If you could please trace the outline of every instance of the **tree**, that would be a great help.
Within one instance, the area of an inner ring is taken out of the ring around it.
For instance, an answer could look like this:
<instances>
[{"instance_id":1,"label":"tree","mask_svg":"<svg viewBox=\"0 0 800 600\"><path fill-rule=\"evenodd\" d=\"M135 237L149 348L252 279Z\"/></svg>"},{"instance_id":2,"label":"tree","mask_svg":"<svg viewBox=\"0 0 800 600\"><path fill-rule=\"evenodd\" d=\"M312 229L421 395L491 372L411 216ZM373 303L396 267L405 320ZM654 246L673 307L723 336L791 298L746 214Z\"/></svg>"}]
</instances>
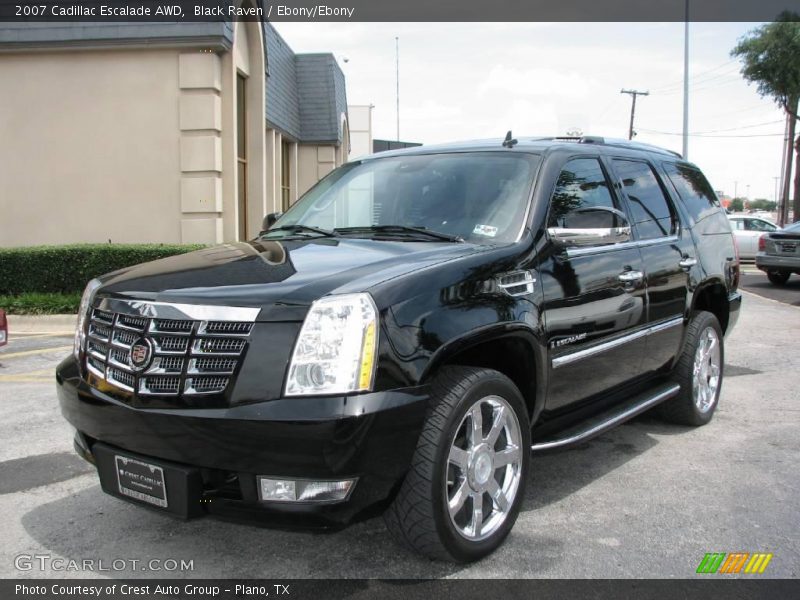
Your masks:
<instances>
[{"instance_id":1,"label":"tree","mask_svg":"<svg viewBox=\"0 0 800 600\"><path fill-rule=\"evenodd\" d=\"M742 198L734 198L729 205L729 209L734 212L742 212L744 209L744 203Z\"/></svg>"},{"instance_id":2,"label":"tree","mask_svg":"<svg viewBox=\"0 0 800 600\"><path fill-rule=\"evenodd\" d=\"M763 97L770 97L787 113L789 120L789 139L794 141L800 98L800 15L789 12L782 12L774 22L758 27L741 38L731 52L731 56L738 58L742 61L741 74L748 82L755 83L759 94ZM800 135L796 144L794 192L794 220L800 220ZM787 148L787 166L792 164L792 143ZM783 189L784 211L788 205L788 185ZM792 169L787 169L790 175Z\"/></svg>"}]
</instances>

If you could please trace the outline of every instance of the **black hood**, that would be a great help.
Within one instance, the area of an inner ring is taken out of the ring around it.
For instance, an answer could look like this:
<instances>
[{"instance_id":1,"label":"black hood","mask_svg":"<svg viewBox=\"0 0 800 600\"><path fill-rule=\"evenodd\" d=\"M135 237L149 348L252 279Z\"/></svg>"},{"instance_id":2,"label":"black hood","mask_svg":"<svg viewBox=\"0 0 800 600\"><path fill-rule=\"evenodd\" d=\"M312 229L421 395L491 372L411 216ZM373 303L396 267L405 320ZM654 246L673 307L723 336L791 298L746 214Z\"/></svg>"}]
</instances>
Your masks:
<instances>
[{"instance_id":1,"label":"black hood","mask_svg":"<svg viewBox=\"0 0 800 600\"><path fill-rule=\"evenodd\" d=\"M98 295L156 301L254 307L263 308L258 320L291 320L303 318L311 302L327 294L366 291L384 281L433 265L485 250L482 246L464 243L403 242L337 238L318 238L311 240L256 241L226 244L130 267L104 276Z\"/></svg>"}]
</instances>

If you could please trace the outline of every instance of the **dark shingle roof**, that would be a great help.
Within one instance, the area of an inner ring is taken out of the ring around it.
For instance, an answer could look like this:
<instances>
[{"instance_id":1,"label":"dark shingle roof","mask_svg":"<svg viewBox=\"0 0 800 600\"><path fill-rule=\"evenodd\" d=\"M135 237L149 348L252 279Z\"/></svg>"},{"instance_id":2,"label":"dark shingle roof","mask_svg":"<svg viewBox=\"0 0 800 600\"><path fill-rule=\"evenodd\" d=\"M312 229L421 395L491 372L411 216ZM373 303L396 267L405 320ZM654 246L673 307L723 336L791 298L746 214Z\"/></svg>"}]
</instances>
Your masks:
<instances>
[{"instance_id":1,"label":"dark shingle roof","mask_svg":"<svg viewBox=\"0 0 800 600\"><path fill-rule=\"evenodd\" d=\"M331 53L307 54L295 54L273 27L268 22L264 26L266 40L268 73L266 88L266 119L270 125L300 142L341 142L343 134L341 130L341 116L347 114L347 109L344 74Z\"/></svg>"},{"instance_id":2,"label":"dark shingle roof","mask_svg":"<svg viewBox=\"0 0 800 600\"><path fill-rule=\"evenodd\" d=\"M49 22L0 23L0 50L20 50L79 47L83 48L128 45L173 46L201 46L224 49L231 49L233 40L232 22L149 22L145 23L123 22L73 22L69 23Z\"/></svg>"}]
</instances>

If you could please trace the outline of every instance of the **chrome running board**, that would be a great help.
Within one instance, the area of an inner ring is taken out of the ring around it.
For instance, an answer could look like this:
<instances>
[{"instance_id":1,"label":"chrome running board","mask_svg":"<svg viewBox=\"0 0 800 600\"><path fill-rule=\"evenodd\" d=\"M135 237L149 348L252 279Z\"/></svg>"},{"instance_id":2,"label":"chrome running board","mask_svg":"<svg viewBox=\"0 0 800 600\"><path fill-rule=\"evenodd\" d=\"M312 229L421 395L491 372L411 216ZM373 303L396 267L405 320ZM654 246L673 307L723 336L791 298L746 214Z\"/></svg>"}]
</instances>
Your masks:
<instances>
[{"instance_id":1,"label":"chrome running board","mask_svg":"<svg viewBox=\"0 0 800 600\"><path fill-rule=\"evenodd\" d=\"M681 387L677 384L664 384L653 390L643 393L620 405L614 407L579 425L567 429L532 445L531 450L535 452L557 449L563 449L581 443L606 431L646 411L662 402L675 396L679 393Z\"/></svg>"}]
</instances>

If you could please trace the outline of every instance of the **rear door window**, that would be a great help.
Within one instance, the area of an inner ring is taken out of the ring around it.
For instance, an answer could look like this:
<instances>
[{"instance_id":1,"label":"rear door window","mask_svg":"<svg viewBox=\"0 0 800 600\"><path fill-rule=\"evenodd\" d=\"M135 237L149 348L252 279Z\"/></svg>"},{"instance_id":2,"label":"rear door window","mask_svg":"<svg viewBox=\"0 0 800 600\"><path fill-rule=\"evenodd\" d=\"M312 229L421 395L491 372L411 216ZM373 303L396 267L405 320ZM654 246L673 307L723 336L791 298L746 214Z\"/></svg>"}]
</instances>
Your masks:
<instances>
[{"instance_id":1,"label":"rear door window","mask_svg":"<svg viewBox=\"0 0 800 600\"><path fill-rule=\"evenodd\" d=\"M594 210L591 208L607 208L619 210L619 206L611 191L609 183L598 159L594 158L576 158L568 161L561 170L551 200L548 227L573 229L578 228L608 228L621 226L620 219L611 212Z\"/></svg>"},{"instance_id":2,"label":"rear door window","mask_svg":"<svg viewBox=\"0 0 800 600\"><path fill-rule=\"evenodd\" d=\"M688 166L674 163L663 163L663 167L687 210L695 222L699 221L715 210L719 205L717 197L708 181L699 170Z\"/></svg>"},{"instance_id":3,"label":"rear door window","mask_svg":"<svg viewBox=\"0 0 800 600\"><path fill-rule=\"evenodd\" d=\"M668 200L651 166L645 162L621 159L613 159L614 168L629 201L632 218L640 239L655 239L675 234L677 229L675 216Z\"/></svg>"}]
</instances>

